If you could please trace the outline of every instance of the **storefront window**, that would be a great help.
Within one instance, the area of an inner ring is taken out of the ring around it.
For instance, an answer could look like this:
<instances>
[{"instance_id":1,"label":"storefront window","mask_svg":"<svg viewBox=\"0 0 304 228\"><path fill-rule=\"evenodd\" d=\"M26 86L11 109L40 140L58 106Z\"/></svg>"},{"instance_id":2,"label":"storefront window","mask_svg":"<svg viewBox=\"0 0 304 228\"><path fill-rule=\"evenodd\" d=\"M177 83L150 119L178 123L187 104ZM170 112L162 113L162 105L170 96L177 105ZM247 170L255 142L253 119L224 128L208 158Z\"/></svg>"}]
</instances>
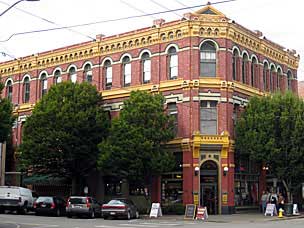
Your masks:
<instances>
[{"instance_id":1,"label":"storefront window","mask_svg":"<svg viewBox=\"0 0 304 228\"><path fill-rule=\"evenodd\" d=\"M183 187L183 178L182 169L183 171L182 164L182 153L180 152L176 152L175 154L174 152L175 158L175 167L173 171L169 173L164 174L162 177L161 190L161 194L162 204L167 205L171 204L182 203Z\"/></svg>"},{"instance_id":2,"label":"storefront window","mask_svg":"<svg viewBox=\"0 0 304 228\"><path fill-rule=\"evenodd\" d=\"M235 206L258 206L259 204L259 177L260 173L259 173L257 164L256 164L248 159L238 159L237 158L235 172L236 170L235 177Z\"/></svg>"}]
</instances>

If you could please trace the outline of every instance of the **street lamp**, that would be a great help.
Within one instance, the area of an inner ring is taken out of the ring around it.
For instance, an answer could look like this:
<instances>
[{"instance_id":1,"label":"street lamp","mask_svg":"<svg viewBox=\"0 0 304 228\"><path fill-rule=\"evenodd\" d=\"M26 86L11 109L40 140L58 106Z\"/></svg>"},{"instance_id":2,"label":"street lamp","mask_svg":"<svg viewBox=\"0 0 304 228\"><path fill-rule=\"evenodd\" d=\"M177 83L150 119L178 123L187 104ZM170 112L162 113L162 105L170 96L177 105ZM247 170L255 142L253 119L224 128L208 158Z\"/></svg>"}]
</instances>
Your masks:
<instances>
[{"instance_id":1,"label":"street lamp","mask_svg":"<svg viewBox=\"0 0 304 228\"><path fill-rule=\"evenodd\" d=\"M16 5L20 3L20 2L27 1L41 1L39 0L20 0L16 2L10 6L0 14L0 17L12 8Z\"/></svg>"}]
</instances>

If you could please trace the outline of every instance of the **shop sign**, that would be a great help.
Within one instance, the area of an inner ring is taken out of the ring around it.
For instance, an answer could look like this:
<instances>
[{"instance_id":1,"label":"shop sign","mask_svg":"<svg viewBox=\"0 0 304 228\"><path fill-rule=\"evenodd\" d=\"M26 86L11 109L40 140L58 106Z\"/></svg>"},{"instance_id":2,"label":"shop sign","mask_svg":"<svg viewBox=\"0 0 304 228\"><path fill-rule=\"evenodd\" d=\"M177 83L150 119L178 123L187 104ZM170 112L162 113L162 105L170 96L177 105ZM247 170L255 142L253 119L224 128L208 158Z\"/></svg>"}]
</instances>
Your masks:
<instances>
[{"instance_id":1,"label":"shop sign","mask_svg":"<svg viewBox=\"0 0 304 228\"><path fill-rule=\"evenodd\" d=\"M196 205L194 204L187 204L186 206L184 218L187 219L194 219L196 211Z\"/></svg>"},{"instance_id":2,"label":"shop sign","mask_svg":"<svg viewBox=\"0 0 304 228\"><path fill-rule=\"evenodd\" d=\"M265 216L269 215L272 216L277 215L276 205L274 204L267 204L265 214Z\"/></svg>"},{"instance_id":3,"label":"shop sign","mask_svg":"<svg viewBox=\"0 0 304 228\"><path fill-rule=\"evenodd\" d=\"M161 210L160 203L152 203L152 205L150 213L150 218L153 217L157 218L158 217L162 216L162 212Z\"/></svg>"}]
</instances>

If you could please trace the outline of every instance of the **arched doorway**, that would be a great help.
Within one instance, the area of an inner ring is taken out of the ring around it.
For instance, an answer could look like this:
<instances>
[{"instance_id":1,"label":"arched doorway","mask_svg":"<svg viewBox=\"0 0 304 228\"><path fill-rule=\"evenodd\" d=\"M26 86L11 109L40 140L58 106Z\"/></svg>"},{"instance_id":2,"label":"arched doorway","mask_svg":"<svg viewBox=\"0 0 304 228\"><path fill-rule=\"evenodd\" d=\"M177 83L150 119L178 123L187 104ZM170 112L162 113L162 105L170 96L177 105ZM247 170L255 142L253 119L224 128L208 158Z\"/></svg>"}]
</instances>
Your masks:
<instances>
[{"instance_id":1,"label":"arched doorway","mask_svg":"<svg viewBox=\"0 0 304 228\"><path fill-rule=\"evenodd\" d=\"M204 162L201 166L200 171L200 203L202 206L206 206L209 214L218 214L219 203L218 194L218 165L213 161L209 160Z\"/></svg>"}]
</instances>

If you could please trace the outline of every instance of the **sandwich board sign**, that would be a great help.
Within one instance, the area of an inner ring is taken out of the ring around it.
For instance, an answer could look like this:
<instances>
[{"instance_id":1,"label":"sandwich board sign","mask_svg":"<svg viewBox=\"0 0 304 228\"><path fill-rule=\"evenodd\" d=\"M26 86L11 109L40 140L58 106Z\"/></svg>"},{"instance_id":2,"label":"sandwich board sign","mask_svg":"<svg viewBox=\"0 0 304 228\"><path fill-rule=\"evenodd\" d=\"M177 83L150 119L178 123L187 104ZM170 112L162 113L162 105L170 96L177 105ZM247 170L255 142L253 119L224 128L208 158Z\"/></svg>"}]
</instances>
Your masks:
<instances>
[{"instance_id":1,"label":"sandwich board sign","mask_svg":"<svg viewBox=\"0 0 304 228\"><path fill-rule=\"evenodd\" d=\"M161 210L160 203L152 203L152 205L150 213L150 218L153 217L157 218L158 217L162 216L162 212Z\"/></svg>"},{"instance_id":2,"label":"sandwich board sign","mask_svg":"<svg viewBox=\"0 0 304 228\"><path fill-rule=\"evenodd\" d=\"M197 221L199 219L203 220L207 220L208 216L207 207L198 207L197 209L197 213L196 217Z\"/></svg>"},{"instance_id":3,"label":"sandwich board sign","mask_svg":"<svg viewBox=\"0 0 304 228\"><path fill-rule=\"evenodd\" d=\"M297 204L293 204L293 215L300 215L298 209L298 205Z\"/></svg>"},{"instance_id":4,"label":"sandwich board sign","mask_svg":"<svg viewBox=\"0 0 304 228\"><path fill-rule=\"evenodd\" d=\"M196 205L194 204L187 204L186 206L184 218L187 219L194 219L194 218L196 214Z\"/></svg>"},{"instance_id":5,"label":"sandwich board sign","mask_svg":"<svg viewBox=\"0 0 304 228\"><path fill-rule=\"evenodd\" d=\"M267 204L265 212L265 216L269 215L272 216L277 215L276 205L274 204Z\"/></svg>"}]
</instances>

